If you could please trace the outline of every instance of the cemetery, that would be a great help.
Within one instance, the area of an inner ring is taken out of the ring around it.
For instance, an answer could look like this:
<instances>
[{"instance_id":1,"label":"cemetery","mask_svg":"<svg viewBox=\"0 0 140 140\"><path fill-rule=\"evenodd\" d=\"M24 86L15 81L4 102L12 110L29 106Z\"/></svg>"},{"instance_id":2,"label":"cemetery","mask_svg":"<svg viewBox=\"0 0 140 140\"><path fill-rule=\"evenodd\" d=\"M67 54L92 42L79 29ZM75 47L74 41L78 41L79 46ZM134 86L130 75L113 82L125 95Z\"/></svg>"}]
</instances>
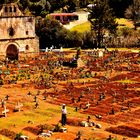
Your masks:
<instances>
[{"instance_id":1,"label":"cemetery","mask_svg":"<svg viewBox=\"0 0 140 140\"><path fill-rule=\"evenodd\" d=\"M115 5L120 2L120 0L116 3L111 1L102 0L91 1L83 0L85 1L74 0L62 1L30 0L4 0L0 2L0 95L0 140L139 140L140 136L140 48L139 50L140 40L139 32L140 4L138 0L123 4L123 0L118 6ZM118 11L116 7L119 7Z\"/></svg>"},{"instance_id":2,"label":"cemetery","mask_svg":"<svg viewBox=\"0 0 140 140\"><path fill-rule=\"evenodd\" d=\"M13 139L19 136L27 136L28 139L44 139L48 138L51 140L59 139L70 140L78 138L87 139L93 138L106 139L109 135L120 140L124 138L129 139L127 140L139 139L140 133L140 64L140 50L133 51L129 49L124 50L118 49L112 49L103 50L105 49L83 50L65 49L62 51L55 51L41 52L36 58L26 57L22 60L8 61L1 61L0 76L0 139L5 138L6 140ZM61 126L61 108L62 104L66 104L68 113L66 126ZM74 59L77 64L74 68L70 65L62 65L66 62L71 63Z\"/></svg>"}]
</instances>

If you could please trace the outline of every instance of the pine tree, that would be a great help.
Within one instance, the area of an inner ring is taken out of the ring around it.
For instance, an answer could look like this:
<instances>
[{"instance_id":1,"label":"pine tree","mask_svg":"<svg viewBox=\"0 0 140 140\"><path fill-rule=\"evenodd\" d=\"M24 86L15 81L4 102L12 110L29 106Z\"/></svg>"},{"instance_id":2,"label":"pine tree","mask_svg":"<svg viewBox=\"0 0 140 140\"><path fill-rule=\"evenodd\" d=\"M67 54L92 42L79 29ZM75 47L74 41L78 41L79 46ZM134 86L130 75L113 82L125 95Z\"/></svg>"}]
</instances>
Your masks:
<instances>
[{"instance_id":1,"label":"pine tree","mask_svg":"<svg viewBox=\"0 0 140 140\"><path fill-rule=\"evenodd\" d=\"M91 24L91 31L92 29L95 33L97 45L98 48L101 48L103 42L103 38L106 33L110 34L108 33L114 34L116 30L117 26L117 24L115 20L115 16L113 16L113 10L109 7L108 0L96 0L96 2L94 2L92 8L88 11L90 12L89 19L89 20Z\"/></svg>"}]
</instances>

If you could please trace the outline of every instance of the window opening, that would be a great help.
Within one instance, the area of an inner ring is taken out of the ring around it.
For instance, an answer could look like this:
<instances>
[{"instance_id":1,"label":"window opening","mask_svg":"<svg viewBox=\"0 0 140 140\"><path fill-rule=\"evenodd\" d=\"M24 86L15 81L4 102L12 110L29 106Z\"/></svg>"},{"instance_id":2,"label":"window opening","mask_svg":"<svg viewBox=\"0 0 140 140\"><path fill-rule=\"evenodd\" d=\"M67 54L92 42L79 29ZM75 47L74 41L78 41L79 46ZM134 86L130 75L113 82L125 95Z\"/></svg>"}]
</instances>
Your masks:
<instances>
[{"instance_id":1,"label":"window opening","mask_svg":"<svg viewBox=\"0 0 140 140\"><path fill-rule=\"evenodd\" d=\"M12 7L11 8L10 6L9 11L12 12Z\"/></svg>"}]
</instances>

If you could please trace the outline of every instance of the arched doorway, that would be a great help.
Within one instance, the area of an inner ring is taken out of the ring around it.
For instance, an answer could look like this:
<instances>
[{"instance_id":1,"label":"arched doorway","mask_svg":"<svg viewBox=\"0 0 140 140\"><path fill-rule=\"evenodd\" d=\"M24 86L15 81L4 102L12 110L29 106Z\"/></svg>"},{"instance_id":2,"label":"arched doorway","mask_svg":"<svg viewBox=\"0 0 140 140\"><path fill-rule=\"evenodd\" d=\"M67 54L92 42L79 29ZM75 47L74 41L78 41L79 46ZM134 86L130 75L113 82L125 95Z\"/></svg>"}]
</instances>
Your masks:
<instances>
[{"instance_id":1,"label":"arched doorway","mask_svg":"<svg viewBox=\"0 0 140 140\"><path fill-rule=\"evenodd\" d=\"M7 48L6 53L6 57L11 60L16 60L14 59L18 60L18 51L17 47L13 44L10 44Z\"/></svg>"}]
</instances>

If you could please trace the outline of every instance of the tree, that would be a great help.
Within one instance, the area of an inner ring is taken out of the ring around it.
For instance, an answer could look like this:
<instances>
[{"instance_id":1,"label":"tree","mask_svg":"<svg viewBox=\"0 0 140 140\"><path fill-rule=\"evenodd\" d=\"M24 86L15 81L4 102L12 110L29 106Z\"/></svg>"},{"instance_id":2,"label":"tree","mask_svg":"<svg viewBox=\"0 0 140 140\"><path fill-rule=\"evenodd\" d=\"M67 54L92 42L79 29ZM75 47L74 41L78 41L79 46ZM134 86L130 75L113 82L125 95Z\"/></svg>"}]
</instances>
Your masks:
<instances>
[{"instance_id":1,"label":"tree","mask_svg":"<svg viewBox=\"0 0 140 140\"><path fill-rule=\"evenodd\" d=\"M52 45L56 47L57 48L61 47L59 46L62 45L62 46L66 45L67 41L66 43L66 37L68 33L68 32L62 25L61 26L59 22L55 20L50 17L44 18L44 19L40 17L39 17L35 20L37 21L36 24L36 33L38 36L40 40L40 47L44 49L47 47L51 47Z\"/></svg>"},{"instance_id":2,"label":"tree","mask_svg":"<svg viewBox=\"0 0 140 140\"><path fill-rule=\"evenodd\" d=\"M137 27L138 23L140 23L140 1L138 0L133 0L133 4L128 7L125 12L125 17L128 18L132 19L134 22L135 30Z\"/></svg>"},{"instance_id":3,"label":"tree","mask_svg":"<svg viewBox=\"0 0 140 140\"><path fill-rule=\"evenodd\" d=\"M70 47L77 47L75 48L82 46L83 41L82 38L81 34L76 31L69 31L67 34L66 41L67 39L67 46Z\"/></svg>"},{"instance_id":4,"label":"tree","mask_svg":"<svg viewBox=\"0 0 140 140\"><path fill-rule=\"evenodd\" d=\"M42 49L46 49L44 48L54 46L56 48L60 48L61 46L68 47L78 47L82 45L82 39L81 34L75 31L72 32L66 29L56 20L55 20L48 16L49 17L44 18L38 17L36 19L36 34L38 35L40 42L40 48Z\"/></svg>"},{"instance_id":5,"label":"tree","mask_svg":"<svg viewBox=\"0 0 140 140\"><path fill-rule=\"evenodd\" d=\"M119 17L120 18L124 17L124 13L126 9L127 9L129 5L131 5L133 0L109 0L109 4L112 9L113 7L113 10L115 14L115 16Z\"/></svg>"},{"instance_id":6,"label":"tree","mask_svg":"<svg viewBox=\"0 0 140 140\"><path fill-rule=\"evenodd\" d=\"M19 0L18 3L19 6L22 11L24 11L27 7L28 9L28 1L26 0Z\"/></svg>"},{"instance_id":7,"label":"tree","mask_svg":"<svg viewBox=\"0 0 140 140\"><path fill-rule=\"evenodd\" d=\"M91 31L87 31L89 32L84 32L82 37L83 41L82 48L86 49L89 48L94 48L92 47L96 48L96 46L97 48L96 43L94 39L94 35L95 36L93 32Z\"/></svg>"},{"instance_id":8,"label":"tree","mask_svg":"<svg viewBox=\"0 0 140 140\"><path fill-rule=\"evenodd\" d=\"M19 1L17 0L0 0L0 4L13 3Z\"/></svg>"},{"instance_id":9,"label":"tree","mask_svg":"<svg viewBox=\"0 0 140 140\"><path fill-rule=\"evenodd\" d=\"M115 20L115 15L114 17L112 9L109 7L108 3L108 0L96 0L96 1L93 5L89 12L90 12L89 19L89 20L91 24L91 31L92 29L95 33L95 39L97 43L97 47L101 48L100 47L104 44L102 44L103 42L103 38L105 34L115 34L116 32L117 24Z\"/></svg>"},{"instance_id":10,"label":"tree","mask_svg":"<svg viewBox=\"0 0 140 140\"><path fill-rule=\"evenodd\" d=\"M31 12L36 16L40 16L45 17L48 12L46 11L46 7L48 3L48 2L45 1L47 0L40 0L33 2L32 2L29 0L28 2L28 6Z\"/></svg>"}]
</instances>

